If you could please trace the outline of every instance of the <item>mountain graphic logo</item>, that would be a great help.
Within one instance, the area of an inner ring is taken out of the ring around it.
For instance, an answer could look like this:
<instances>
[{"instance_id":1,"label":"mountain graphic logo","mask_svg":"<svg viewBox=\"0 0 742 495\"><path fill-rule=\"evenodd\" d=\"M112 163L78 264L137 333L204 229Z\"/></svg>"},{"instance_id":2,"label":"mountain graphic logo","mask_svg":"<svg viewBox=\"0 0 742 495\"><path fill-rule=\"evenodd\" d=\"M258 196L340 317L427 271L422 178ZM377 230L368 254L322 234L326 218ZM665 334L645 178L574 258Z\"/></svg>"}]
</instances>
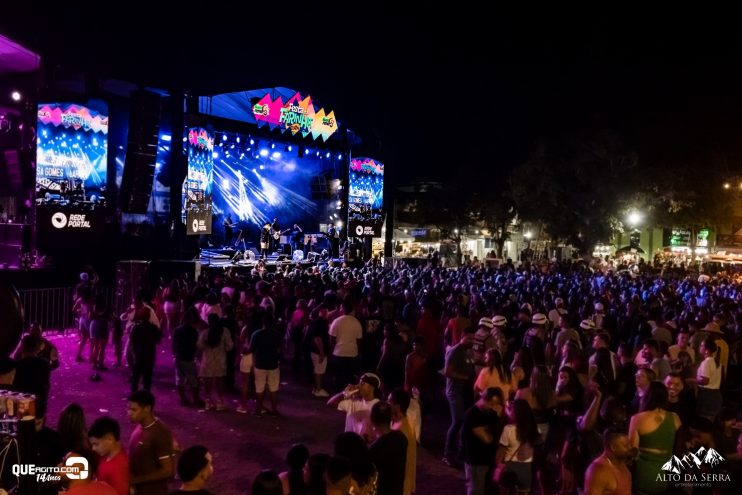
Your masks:
<instances>
[{"instance_id":1,"label":"mountain graphic logo","mask_svg":"<svg viewBox=\"0 0 742 495\"><path fill-rule=\"evenodd\" d=\"M697 469L705 464L711 467L715 467L726 460L717 451L712 448L708 449L701 447L695 452L688 452L681 458L674 455L660 468L664 471L679 474L684 471L692 469Z\"/></svg>"}]
</instances>

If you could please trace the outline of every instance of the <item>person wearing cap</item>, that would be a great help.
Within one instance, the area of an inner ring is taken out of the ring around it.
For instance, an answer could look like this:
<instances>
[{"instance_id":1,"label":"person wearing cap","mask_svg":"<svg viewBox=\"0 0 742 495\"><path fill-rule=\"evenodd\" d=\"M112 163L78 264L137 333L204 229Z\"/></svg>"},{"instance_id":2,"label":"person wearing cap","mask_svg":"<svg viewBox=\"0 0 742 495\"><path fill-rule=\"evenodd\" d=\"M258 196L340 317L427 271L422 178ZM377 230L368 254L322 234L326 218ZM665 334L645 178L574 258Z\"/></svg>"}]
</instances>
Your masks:
<instances>
[{"instance_id":1,"label":"person wearing cap","mask_svg":"<svg viewBox=\"0 0 742 495\"><path fill-rule=\"evenodd\" d=\"M381 385L381 380L376 374L370 373L364 373L361 377L357 385L349 385L341 392L333 396L328 400L327 405L341 411L346 412L345 432L353 432L361 436L368 441L369 440L371 431L369 421L371 408L380 400L377 398Z\"/></svg>"},{"instance_id":2,"label":"person wearing cap","mask_svg":"<svg viewBox=\"0 0 742 495\"><path fill-rule=\"evenodd\" d=\"M195 445L186 449L182 452L178 461L177 468L178 476L182 483L180 489L170 492L170 495L211 495L211 493L204 488L209 478L213 475L214 471L212 455L204 445Z\"/></svg>"},{"instance_id":3,"label":"person wearing cap","mask_svg":"<svg viewBox=\"0 0 742 495\"><path fill-rule=\"evenodd\" d=\"M492 318L493 326L491 333L492 336L495 340L495 347L503 356L507 354L508 341L506 333L508 322L507 318L501 315L497 315Z\"/></svg>"},{"instance_id":4,"label":"person wearing cap","mask_svg":"<svg viewBox=\"0 0 742 495\"><path fill-rule=\"evenodd\" d=\"M478 374L481 369L485 366L485 355L487 351L495 346L495 340L490 331L494 328L493 320L488 317L482 317L479 321L477 330L474 335L474 341L472 347L472 351L475 367L475 372Z\"/></svg>"}]
</instances>

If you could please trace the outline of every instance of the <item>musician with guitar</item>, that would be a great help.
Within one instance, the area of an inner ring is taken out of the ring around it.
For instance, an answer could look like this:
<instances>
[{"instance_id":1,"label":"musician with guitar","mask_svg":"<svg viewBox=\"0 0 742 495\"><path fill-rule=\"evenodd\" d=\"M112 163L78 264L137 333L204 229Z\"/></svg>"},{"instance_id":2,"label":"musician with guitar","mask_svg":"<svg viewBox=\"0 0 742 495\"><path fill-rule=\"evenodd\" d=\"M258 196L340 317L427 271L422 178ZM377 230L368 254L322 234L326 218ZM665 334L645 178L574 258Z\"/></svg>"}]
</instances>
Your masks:
<instances>
[{"instance_id":1,"label":"musician with guitar","mask_svg":"<svg viewBox=\"0 0 742 495\"><path fill-rule=\"evenodd\" d=\"M272 253L279 249L279 242L281 234L280 226L277 218L274 218L271 225L272 239L270 248Z\"/></svg>"}]
</instances>

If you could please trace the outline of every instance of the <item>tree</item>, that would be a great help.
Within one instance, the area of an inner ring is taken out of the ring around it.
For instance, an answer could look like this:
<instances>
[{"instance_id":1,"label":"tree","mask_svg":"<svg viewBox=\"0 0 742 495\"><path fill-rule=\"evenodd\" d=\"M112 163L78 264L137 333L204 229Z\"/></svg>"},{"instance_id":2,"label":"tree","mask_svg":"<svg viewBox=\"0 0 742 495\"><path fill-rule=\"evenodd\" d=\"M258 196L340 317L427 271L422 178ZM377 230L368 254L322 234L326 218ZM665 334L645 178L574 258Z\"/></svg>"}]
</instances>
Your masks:
<instances>
[{"instance_id":1,"label":"tree","mask_svg":"<svg viewBox=\"0 0 742 495\"><path fill-rule=\"evenodd\" d=\"M620 135L608 130L578 132L539 142L528 160L515 169L510 178L510 189L519 217L524 221L543 222L546 232L555 239L567 242L579 249L584 255L588 255L598 241L607 241L621 226L620 219L634 197L640 177L639 161L636 153L624 145Z\"/></svg>"}]
</instances>

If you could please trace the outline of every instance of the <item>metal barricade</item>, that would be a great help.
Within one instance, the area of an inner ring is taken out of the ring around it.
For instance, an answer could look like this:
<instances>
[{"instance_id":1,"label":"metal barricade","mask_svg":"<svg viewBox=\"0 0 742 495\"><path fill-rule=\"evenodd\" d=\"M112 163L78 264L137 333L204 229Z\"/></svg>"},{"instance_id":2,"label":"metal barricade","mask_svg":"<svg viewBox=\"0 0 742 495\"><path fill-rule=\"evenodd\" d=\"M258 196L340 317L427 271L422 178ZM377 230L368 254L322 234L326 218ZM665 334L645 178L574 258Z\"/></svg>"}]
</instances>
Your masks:
<instances>
[{"instance_id":1,"label":"metal barricade","mask_svg":"<svg viewBox=\"0 0 742 495\"><path fill-rule=\"evenodd\" d=\"M19 294L24 308L24 321L26 328L34 322L38 322L44 331L54 330L61 331L75 327L75 316L72 312L75 294L75 287L57 287L55 288L48 288L20 290ZM95 294L102 297L107 307L112 308L114 301L114 288L109 286L97 287Z\"/></svg>"}]
</instances>

